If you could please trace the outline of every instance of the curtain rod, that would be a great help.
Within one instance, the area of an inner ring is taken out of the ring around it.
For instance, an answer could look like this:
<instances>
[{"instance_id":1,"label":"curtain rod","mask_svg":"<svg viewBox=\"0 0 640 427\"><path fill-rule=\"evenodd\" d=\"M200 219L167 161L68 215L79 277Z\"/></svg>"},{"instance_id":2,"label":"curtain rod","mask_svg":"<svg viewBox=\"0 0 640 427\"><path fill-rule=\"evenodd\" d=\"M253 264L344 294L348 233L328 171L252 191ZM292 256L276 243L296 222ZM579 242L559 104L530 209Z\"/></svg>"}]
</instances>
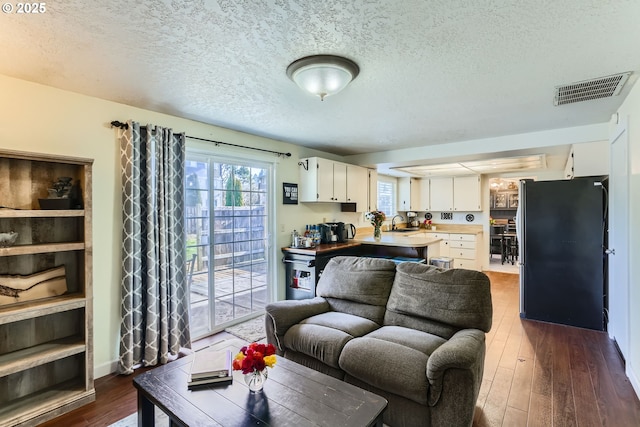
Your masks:
<instances>
[{"instance_id":1,"label":"curtain rod","mask_svg":"<svg viewBox=\"0 0 640 427\"><path fill-rule=\"evenodd\" d=\"M216 146L223 145L241 148L264 152L275 154L281 157L291 157L291 152L281 152L259 148L229 143L207 139L193 136L185 135L186 138L208 142L215 144ZM121 129L128 129L128 123L124 123L116 120L110 123L112 127L117 127Z\"/></svg>"}]
</instances>

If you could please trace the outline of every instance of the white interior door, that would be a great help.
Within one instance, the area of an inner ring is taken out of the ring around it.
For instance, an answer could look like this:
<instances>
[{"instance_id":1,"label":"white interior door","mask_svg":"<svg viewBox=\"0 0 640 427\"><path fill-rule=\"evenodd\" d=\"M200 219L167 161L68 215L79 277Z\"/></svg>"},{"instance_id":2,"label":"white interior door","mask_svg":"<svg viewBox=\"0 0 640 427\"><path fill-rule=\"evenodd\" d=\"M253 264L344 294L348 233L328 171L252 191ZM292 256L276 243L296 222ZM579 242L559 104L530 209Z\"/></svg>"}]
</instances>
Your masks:
<instances>
[{"instance_id":1,"label":"white interior door","mask_svg":"<svg viewBox=\"0 0 640 427\"><path fill-rule=\"evenodd\" d=\"M627 118L620 118L618 123L613 126L613 131L610 136L611 150L611 160L609 194L609 247L610 253L608 259L608 331L611 338L615 340L624 357L628 358L629 344L629 246L628 240L629 224L629 212L628 195L629 188L628 145Z\"/></svg>"}]
</instances>

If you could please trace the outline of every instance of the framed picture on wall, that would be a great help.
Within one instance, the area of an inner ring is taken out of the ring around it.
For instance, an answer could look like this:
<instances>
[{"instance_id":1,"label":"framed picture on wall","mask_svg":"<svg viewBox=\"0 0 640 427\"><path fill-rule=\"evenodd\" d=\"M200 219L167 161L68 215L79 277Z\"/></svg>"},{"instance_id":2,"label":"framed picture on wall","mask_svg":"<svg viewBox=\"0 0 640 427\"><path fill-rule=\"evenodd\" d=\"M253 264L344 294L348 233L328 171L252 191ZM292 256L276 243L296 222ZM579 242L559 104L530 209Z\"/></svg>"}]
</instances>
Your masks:
<instances>
[{"instance_id":1,"label":"framed picture on wall","mask_svg":"<svg viewBox=\"0 0 640 427\"><path fill-rule=\"evenodd\" d=\"M298 204L298 184L294 183L283 183L283 204Z\"/></svg>"},{"instance_id":2,"label":"framed picture on wall","mask_svg":"<svg viewBox=\"0 0 640 427\"><path fill-rule=\"evenodd\" d=\"M507 198L505 193L497 193L495 197L495 202L494 207L497 208L507 208Z\"/></svg>"}]
</instances>

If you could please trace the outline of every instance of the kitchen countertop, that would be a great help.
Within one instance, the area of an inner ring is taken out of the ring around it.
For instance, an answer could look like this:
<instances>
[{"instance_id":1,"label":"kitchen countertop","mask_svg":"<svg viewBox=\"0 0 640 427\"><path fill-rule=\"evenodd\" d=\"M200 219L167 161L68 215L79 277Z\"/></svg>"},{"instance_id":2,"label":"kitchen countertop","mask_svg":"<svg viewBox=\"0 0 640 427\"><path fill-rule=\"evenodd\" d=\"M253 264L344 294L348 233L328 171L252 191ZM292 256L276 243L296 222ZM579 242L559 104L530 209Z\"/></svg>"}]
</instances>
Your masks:
<instances>
[{"instance_id":1,"label":"kitchen countertop","mask_svg":"<svg viewBox=\"0 0 640 427\"><path fill-rule=\"evenodd\" d=\"M352 240L361 244L384 246L407 247L411 248L426 247L440 242L443 239L428 237L424 235L424 230L418 230L415 232L400 233L392 232L383 232L380 241L375 240L372 234L359 237L357 236Z\"/></svg>"},{"instance_id":2,"label":"kitchen countertop","mask_svg":"<svg viewBox=\"0 0 640 427\"><path fill-rule=\"evenodd\" d=\"M282 251L292 253L304 255L320 255L331 252L350 248L360 246L360 243L353 239L349 239L348 241L343 243L339 243L321 244L315 247L308 248L304 247L299 248L287 247L281 248Z\"/></svg>"},{"instance_id":3,"label":"kitchen countertop","mask_svg":"<svg viewBox=\"0 0 640 427\"><path fill-rule=\"evenodd\" d=\"M437 230L429 230L423 229L422 232L433 233L442 233L465 234L483 234L483 225L437 225Z\"/></svg>"},{"instance_id":4,"label":"kitchen countertop","mask_svg":"<svg viewBox=\"0 0 640 427\"><path fill-rule=\"evenodd\" d=\"M437 224L437 230L420 228L420 229L414 231L401 233L387 231L387 233L399 234L404 235L413 235L421 233L438 233L461 234L483 234L483 227L480 225L445 225ZM385 233L383 230L383 235Z\"/></svg>"}]
</instances>

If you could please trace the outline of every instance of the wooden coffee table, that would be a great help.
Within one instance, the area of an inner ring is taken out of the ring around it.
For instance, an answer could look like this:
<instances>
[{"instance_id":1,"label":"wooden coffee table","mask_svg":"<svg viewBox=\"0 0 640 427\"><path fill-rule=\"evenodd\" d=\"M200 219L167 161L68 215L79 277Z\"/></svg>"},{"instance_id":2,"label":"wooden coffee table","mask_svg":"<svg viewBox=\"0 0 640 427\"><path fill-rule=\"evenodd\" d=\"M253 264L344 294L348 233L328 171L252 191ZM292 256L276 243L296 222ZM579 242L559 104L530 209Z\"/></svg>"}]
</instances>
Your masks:
<instances>
[{"instance_id":1,"label":"wooden coffee table","mask_svg":"<svg viewBox=\"0 0 640 427\"><path fill-rule=\"evenodd\" d=\"M134 385L138 390L138 423L140 427L154 426L154 407L158 407L169 416L172 426L322 426L382 426L382 415L388 402L382 397L339 380L280 357L279 356L275 368L269 370L269 375L262 393L251 394L240 371L235 371L232 385L216 385L203 387L196 390L187 390L188 373L193 356L188 356L151 370L134 378ZM236 339L223 341L212 346L216 350L231 349L234 355L245 342Z\"/></svg>"}]
</instances>

